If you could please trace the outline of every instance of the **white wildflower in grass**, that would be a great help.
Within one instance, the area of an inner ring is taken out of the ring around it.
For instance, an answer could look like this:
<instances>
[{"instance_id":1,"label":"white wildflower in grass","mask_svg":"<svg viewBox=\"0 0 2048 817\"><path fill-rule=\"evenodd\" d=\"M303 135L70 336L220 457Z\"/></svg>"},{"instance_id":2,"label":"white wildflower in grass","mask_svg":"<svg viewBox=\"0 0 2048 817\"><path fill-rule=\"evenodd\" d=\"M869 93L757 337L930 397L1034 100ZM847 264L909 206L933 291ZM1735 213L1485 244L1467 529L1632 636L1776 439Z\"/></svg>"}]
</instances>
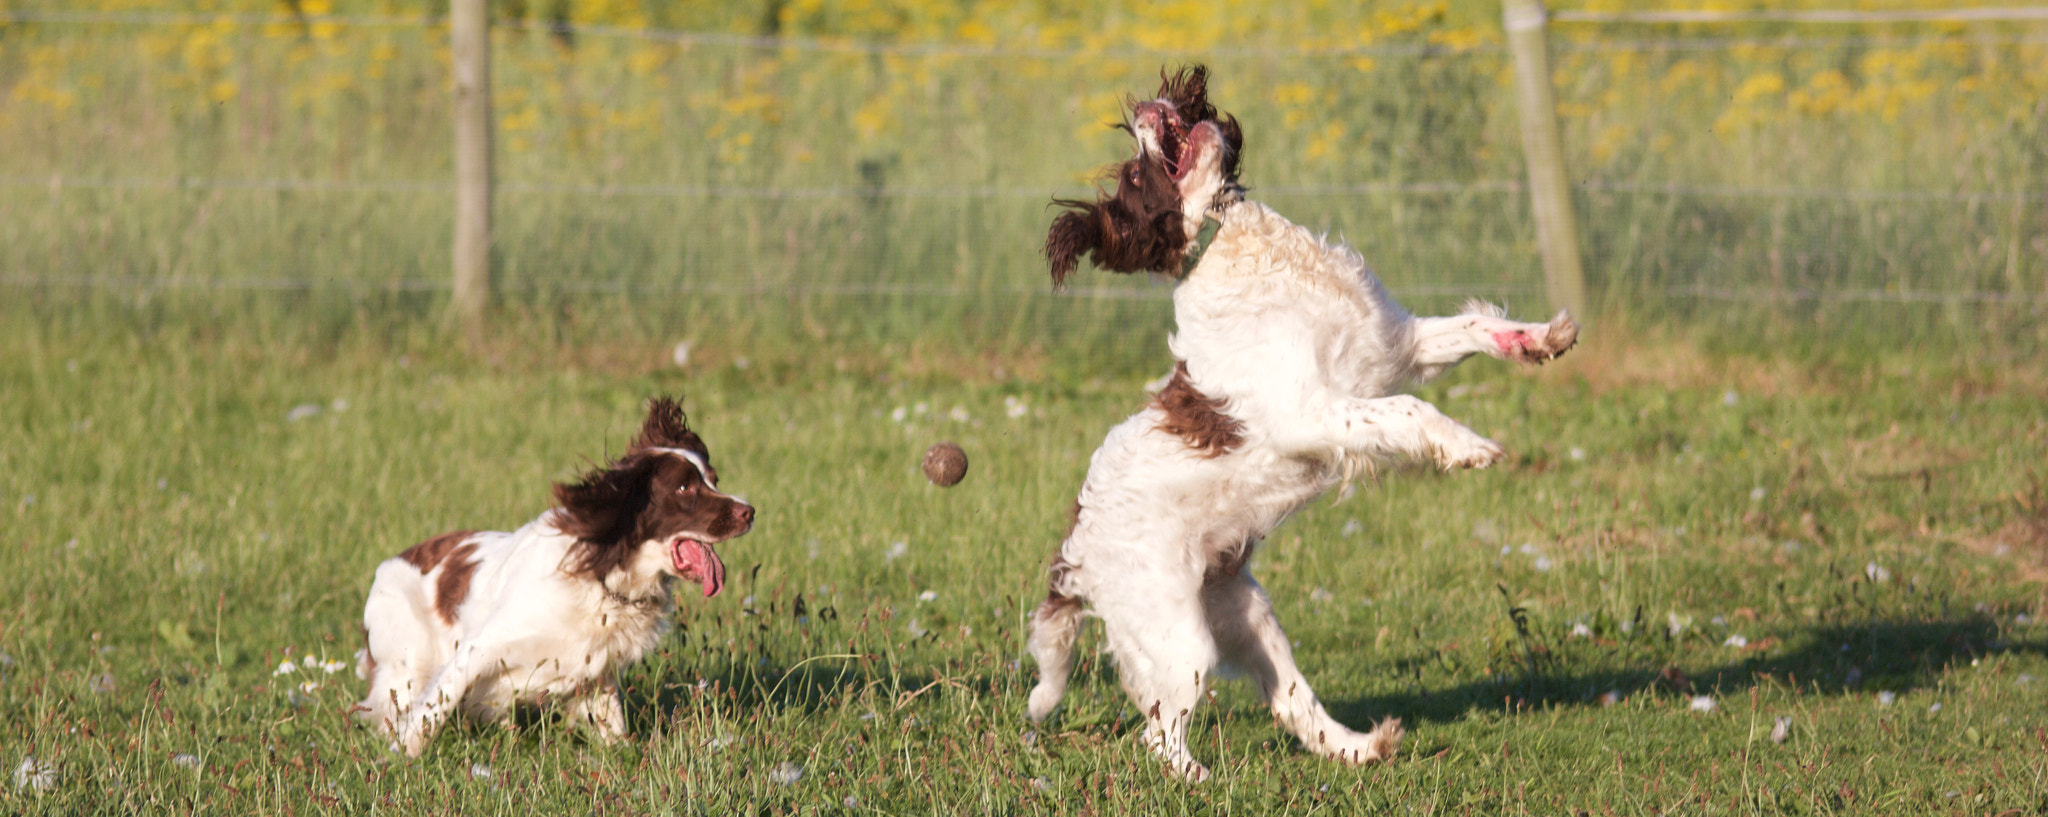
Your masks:
<instances>
[{"instance_id":1,"label":"white wildflower in grass","mask_svg":"<svg viewBox=\"0 0 2048 817\"><path fill-rule=\"evenodd\" d=\"M1334 597L1333 593L1322 587L1316 587L1311 592L1309 597L1312 601L1321 603L1331 601Z\"/></svg>"},{"instance_id":2,"label":"white wildflower in grass","mask_svg":"<svg viewBox=\"0 0 2048 817\"><path fill-rule=\"evenodd\" d=\"M295 406L289 410L285 418L287 422L299 422L319 415L324 409L317 403L304 403Z\"/></svg>"},{"instance_id":3,"label":"white wildflower in grass","mask_svg":"<svg viewBox=\"0 0 2048 817\"><path fill-rule=\"evenodd\" d=\"M345 412L349 410L351 403L345 398L336 398L331 401L329 406L330 410L339 413Z\"/></svg>"},{"instance_id":4,"label":"white wildflower in grass","mask_svg":"<svg viewBox=\"0 0 2048 817\"><path fill-rule=\"evenodd\" d=\"M1888 582L1891 577L1890 571L1874 562L1871 562L1866 565L1865 573L1867 578L1871 581L1877 583Z\"/></svg>"},{"instance_id":5,"label":"white wildflower in grass","mask_svg":"<svg viewBox=\"0 0 2048 817\"><path fill-rule=\"evenodd\" d=\"M859 808L861 802L858 797L849 795L842 802L843 807L848 810L854 810Z\"/></svg>"},{"instance_id":6,"label":"white wildflower in grass","mask_svg":"<svg viewBox=\"0 0 2048 817\"><path fill-rule=\"evenodd\" d=\"M918 595L918 600L920 603L934 601L939 596L934 590L925 590Z\"/></svg>"},{"instance_id":7,"label":"white wildflower in grass","mask_svg":"<svg viewBox=\"0 0 2048 817\"><path fill-rule=\"evenodd\" d=\"M313 655L307 655L302 657L301 663L303 667L309 670L318 667L318 661Z\"/></svg>"},{"instance_id":8,"label":"white wildflower in grass","mask_svg":"<svg viewBox=\"0 0 2048 817\"><path fill-rule=\"evenodd\" d=\"M89 680L89 687L92 692L99 694L108 694L114 692L118 686L114 676L110 673L99 673L92 676Z\"/></svg>"},{"instance_id":9,"label":"white wildflower in grass","mask_svg":"<svg viewBox=\"0 0 2048 817\"><path fill-rule=\"evenodd\" d=\"M285 675L293 673L298 670L298 666L288 659L281 662L279 666L273 671L273 677Z\"/></svg>"},{"instance_id":10,"label":"white wildflower in grass","mask_svg":"<svg viewBox=\"0 0 2048 817\"><path fill-rule=\"evenodd\" d=\"M964 406L956 406L952 408L948 414L949 419L961 423L969 422L971 418Z\"/></svg>"},{"instance_id":11,"label":"white wildflower in grass","mask_svg":"<svg viewBox=\"0 0 2048 817\"><path fill-rule=\"evenodd\" d=\"M1724 647L1743 648L1748 646L1748 641L1745 636L1738 634L1731 634L1724 642Z\"/></svg>"},{"instance_id":12,"label":"white wildflower in grass","mask_svg":"<svg viewBox=\"0 0 2048 817\"><path fill-rule=\"evenodd\" d=\"M741 356L734 359L733 364L734 368L738 370L744 371L750 368L751 362L749 358L745 356Z\"/></svg>"},{"instance_id":13,"label":"white wildflower in grass","mask_svg":"<svg viewBox=\"0 0 2048 817\"><path fill-rule=\"evenodd\" d=\"M928 630L924 627L918 619L912 618L905 627L913 638L921 638L928 634Z\"/></svg>"},{"instance_id":14,"label":"white wildflower in grass","mask_svg":"<svg viewBox=\"0 0 2048 817\"><path fill-rule=\"evenodd\" d=\"M1767 495L1766 488L1759 486L1753 488L1748 497L1754 502L1763 500Z\"/></svg>"},{"instance_id":15,"label":"white wildflower in grass","mask_svg":"<svg viewBox=\"0 0 2048 817\"><path fill-rule=\"evenodd\" d=\"M60 781L58 769L54 763L38 761L34 756L27 756L15 770L13 776L13 783L15 790L20 791L25 789L37 793L42 793L57 787Z\"/></svg>"},{"instance_id":16,"label":"white wildflower in grass","mask_svg":"<svg viewBox=\"0 0 2048 817\"><path fill-rule=\"evenodd\" d=\"M308 680L299 685L298 690L309 695L320 689L320 683Z\"/></svg>"},{"instance_id":17,"label":"white wildflower in grass","mask_svg":"<svg viewBox=\"0 0 2048 817\"><path fill-rule=\"evenodd\" d=\"M170 762L174 765L194 770L195 772L201 769L203 764L200 758L196 755L188 753L179 753L174 755L170 758Z\"/></svg>"},{"instance_id":18,"label":"white wildflower in grass","mask_svg":"<svg viewBox=\"0 0 2048 817\"><path fill-rule=\"evenodd\" d=\"M1930 714L1939 713L1943 708L1943 704L1940 702L1935 702L1929 707L1928 712Z\"/></svg>"},{"instance_id":19,"label":"white wildflower in grass","mask_svg":"<svg viewBox=\"0 0 2048 817\"><path fill-rule=\"evenodd\" d=\"M673 347L671 356L673 364L678 367L686 367L690 359L691 345L689 341L680 341Z\"/></svg>"},{"instance_id":20,"label":"white wildflower in grass","mask_svg":"<svg viewBox=\"0 0 2048 817\"><path fill-rule=\"evenodd\" d=\"M1726 406L1735 406L1739 400L1739 396L1737 392L1733 390L1724 391L1722 398L1722 404Z\"/></svg>"},{"instance_id":21,"label":"white wildflower in grass","mask_svg":"<svg viewBox=\"0 0 2048 817\"><path fill-rule=\"evenodd\" d=\"M907 542L902 541L898 541L891 544L888 550L885 554L885 560L892 561L907 555L908 548Z\"/></svg>"},{"instance_id":22,"label":"white wildflower in grass","mask_svg":"<svg viewBox=\"0 0 2048 817\"><path fill-rule=\"evenodd\" d=\"M1691 626L1692 620L1690 616L1681 617L1676 612L1667 612L1667 627L1669 635L1675 637L1681 634Z\"/></svg>"},{"instance_id":23,"label":"white wildflower in grass","mask_svg":"<svg viewBox=\"0 0 2048 817\"><path fill-rule=\"evenodd\" d=\"M1357 534L1361 530L1361 526L1355 518L1353 519L1347 519L1339 534L1344 537L1350 537Z\"/></svg>"},{"instance_id":24,"label":"white wildflower in grass","mask_svg":"<svg viewBox=\"0 0 2048 817\"><path fill-rule=\"evenodd\" d=\"M1770 738L1773 743L1784 743L1790 736L1793 720L1789 717L1778 717L1775 721L1773 728L1770 734Z\"/></svg>"},{"instance_id":25,"label":"white wildflower in grass","mask_svg":"<svg viewBox=\"0 0 2048 817\"><path fill-rule=\"evenodd\" d=\"M1532 561L1532 568L1539 572L1547 572L1552 569L1553 564L1549 557L1539 555Z\"/></svg>"},{"instance_id":26,"label":"white wildflower in grass","mask_svg":"<svg viewBox=\"0 0 2048 817\"><path fill-rule=\"evenodd\" d=\"M2019 685L2031 685L2036 679L2034 675L2022 673L2015 678L2015 683Z\"/></svg>"},{"instance_id":27,"label":"white wildflower in grass","mask_svg":"<svg viewBox=\"0 0 2048 817\"><path fill-rule=\"evenodd\" d=\"M785 786L793 785L801 780L805 774L802 766L793 762L786 761L777 765L768 771L768 777L774 783Z\"/></svg>"},{"instance_id":28,"label":"white wildflower in grass","mask_svg":"<svg viewBox=\"0 0 2048 817\"><path fill-rule=\"evenodd\" d=\"M1578 461L1586 459L1586 453L1584 449L1578 446L1574 446L1569 449L1568 454L1571 460Z\"/></svg>"},{"instance_id":29,"label":"white wildflower in grass","mask_svg":"<svg viewBox=\"0 0 2048 817\"><path fill-rule=\"evenodd\" d=\"M918 416L922 416L930 411L930 405L926 402L917 402L912 408L912 413Z\"/></svg>"},{"instance_id":30,"label":"white wildflower in grass","mask_svg":"<svg viewBox=\"0 0 2048 817\"><path fill-rule=\"evenodd\" d=\"M1570 636L1574 638L1590 638L1593 634L1592 630L1585 623L1574 623L1570 632Z\"/></svg>"},{"instance_id":31,"label":"white wildflower in grass","mask_svg":"<svg viewBox=\"0 0 2048 817\"><path fill-rule=\"evenodd\" d=\"M729 735L721 733L705 741L704 746L709 749L716 750L721 750L735 743L736 739Z\"/></svg>"},{"instance_id":32,"label":"white wildflower in grass","mask_svg":"<svg viewBox=\"0 0 2048 817\"><path fill-rule=\"evenodd\" d=\"M1029 784L1036 790L1040 792L1050 792L1052 789L1052 785L1048 779L1042 776L1033 778Z\"/></svg>"},{"instance_id":33,"label":"white wildflower in grass","mask_svg":"<svg viewBox=\"0 0 2048 817\"><path fill-rule=\"evenodd\" d=\"M340 671L347 667L347 663L340 660L333 660L331 661L323 661L318 666L324 673L330 675Z\"/></svg>"},{"instance_id":34,"label":"white wildflower in grass","mask_svg":"<svg viewBox=\"0 0 2048 817\"><path fill-rule=\"evenodd\" d=\"M1716 710L1717 704L1711 696L1703 695L1692 697L1689 703L1689 710L1702 713L1711 713Z\"/></svg>"},{"instance_id":35,"label":"white wildflower in grass","mask_svg":"<svg viewBox=\"0 0 2048 817\"><path fill-rule=\"evenodd\" d=\"M890 417L893 422L900 424L906 421L907 415L907 408L898 405L891 413Z\"/></svg>"},{"instance_id":36,"label":"white wildflower in grass","mask_svg":"<svg viewBox=\"0 0 2048 817\"><path fill-rule=\"evenodd\" d=\"M470 778L480 780L491 780L494 776L494 772L489 766L482 763L472 763L467 771Z\"/></svg>"},{"instance_id":37,"label":"white wildflower in grass","mask_svg":"<svg viewBox=\"0 0 2048 817\"><path fill-rule=\"evenodd\" d=\"M1005 405L1005 415L1012 420L1022 418L1029 414L1029 406L1022 400L1015 396L1006 396L1004 401Z\"/></svg>"},{"instance_id":38,"label":"white wildflower in grass","mask_svg":"<svg viewBox=\"0 0 2048 817\"><path fill-rule=\"evenodd\" d=\"M1887 690L1885 691L1880 691L1877 696L1877 702L1880 707L1888 707L1893 705L1897 699L1897 693Z\"/></svg>"}]
</instances>

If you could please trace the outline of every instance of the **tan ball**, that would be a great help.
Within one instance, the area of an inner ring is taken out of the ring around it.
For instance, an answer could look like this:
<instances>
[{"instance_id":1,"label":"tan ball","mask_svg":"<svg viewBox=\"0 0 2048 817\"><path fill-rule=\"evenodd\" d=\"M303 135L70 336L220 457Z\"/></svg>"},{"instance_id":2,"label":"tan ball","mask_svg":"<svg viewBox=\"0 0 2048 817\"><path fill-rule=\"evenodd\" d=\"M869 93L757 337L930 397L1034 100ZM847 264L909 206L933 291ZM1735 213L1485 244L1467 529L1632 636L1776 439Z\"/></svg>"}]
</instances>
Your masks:
<instances>
[{"instance_id":1,"label":"tan ball","mask_svg":"<svg viewBox=\"0 0 2048 817\"><path fill-rule=\"evenodd\" d=\"M940 442L930 447L924 455L922 469L930 482L941 487L950 487L960 482L964 477L968 468L967 456L959 446L952 442Z\"/></svg>"}]
</instances>

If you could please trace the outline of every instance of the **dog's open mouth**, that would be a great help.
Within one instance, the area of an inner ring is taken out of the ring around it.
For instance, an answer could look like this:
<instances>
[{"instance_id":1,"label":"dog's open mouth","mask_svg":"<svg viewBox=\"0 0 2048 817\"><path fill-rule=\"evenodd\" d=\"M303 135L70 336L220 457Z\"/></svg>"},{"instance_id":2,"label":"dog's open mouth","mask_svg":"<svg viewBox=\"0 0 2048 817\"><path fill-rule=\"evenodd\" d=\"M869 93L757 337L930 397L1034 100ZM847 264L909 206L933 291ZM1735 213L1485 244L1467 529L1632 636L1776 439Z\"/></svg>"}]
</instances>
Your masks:
<instances>
[{"instance_id":1,"label":"dog's open mouth","mask_svg":"<svg viewBox=\"0 0 2048 817\"><path fill-rule=\"evenodd\" d=\"M1171 177L1178 182L1193 168L1193 143L1188 138L1189 127L1176 113L1169 110L1161 116L1160 147Z\"/></svg>"},{"instance_id":2,"label":"dog's open mouth","mask_svg":"<svg viewBox=\"0 0 2048 817\"><path fill-rule=\"evenodd\" d=\"M672 562L677 573L683 578L701 584L705 598L716 596L722 589L725 579L725 567L710 544L686 537L677 537L670 544Z\"/></svg>"}]
</instances>

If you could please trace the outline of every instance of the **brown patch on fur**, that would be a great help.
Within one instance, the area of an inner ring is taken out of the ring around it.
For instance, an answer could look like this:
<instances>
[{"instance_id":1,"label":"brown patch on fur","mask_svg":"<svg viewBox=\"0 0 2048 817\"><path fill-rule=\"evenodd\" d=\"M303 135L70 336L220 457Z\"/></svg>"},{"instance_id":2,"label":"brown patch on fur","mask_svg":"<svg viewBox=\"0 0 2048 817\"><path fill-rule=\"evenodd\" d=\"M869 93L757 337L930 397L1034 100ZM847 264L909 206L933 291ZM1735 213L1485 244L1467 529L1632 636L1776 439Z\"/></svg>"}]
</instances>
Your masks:
<instances>
[{"instance_id":1,"label":"brown patch on fur","mask_svg":"<svg viewBox=\"0 0 2048 817\"><path fill-rule=\"evenodd\" d=\"M1066 573L1073 569L1073 565L1065 560L1063 555L1056 555L1048 569L1048 595L1036 614L1039 618L1046 618L1066 610L1079 607L1082 603L1079 599L1064 593L1059 589L1064 581Z\"/></svg>"},{"instance_id":2,"label":"brown patch on fur","mask_svg":"<svg viewBox=\"0 0 2048 817\"><path fill-rule=\"evenodd\" d=\"M1158 427L1182 438L1191 448L1201 451L1207 459L1226 454L1243 443L1242 423L1224 413L1228 404L1226 400L1208 397L1195 388L1189 380L1186 362L1180 361L1169 383L1154 398L1153 403L1167 415Z\"/></svg>"},{"instance_id":3,"label":"brown patch on fur","mask_svg":"<svg viewBox=\"0 0 2048 817\"><path fill-rule=\"evenodd\" d=\"M451 625L455 623L460 605L465 601L470 589L471 580L479 564L473 557L478 545L470 543L455 549L444 561L436 587L435 607L443 621Z\"/></svg>"},{"instance_id":4,"label":"brown patch on fur","mask_svg":"<svg viewBox=\"0 0 2048 817\"><path fill-rule=\"evenodd\" d=\"M411 564L423 574L427 573L442 562L449 552L475 532L470 530L458 530L444 533L426 540L400 553L397 557Z\"/></svg>"}]
</instances>

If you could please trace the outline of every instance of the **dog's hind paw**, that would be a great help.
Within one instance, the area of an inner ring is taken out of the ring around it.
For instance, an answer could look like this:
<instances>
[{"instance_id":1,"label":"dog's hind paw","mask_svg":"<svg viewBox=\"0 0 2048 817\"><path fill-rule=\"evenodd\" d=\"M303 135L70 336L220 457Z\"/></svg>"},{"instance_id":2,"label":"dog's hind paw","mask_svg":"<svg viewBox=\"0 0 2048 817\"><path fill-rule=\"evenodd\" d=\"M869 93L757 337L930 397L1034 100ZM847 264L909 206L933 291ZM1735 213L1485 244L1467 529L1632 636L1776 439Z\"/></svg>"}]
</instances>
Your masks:
<instances>
[{"instance_id":1,"label":"dog's hind paw","mask_svg":"<svg viewBox=\"0 0 2048 817\"><path fill-rule=\"evenodd\" d=\"M1345 732L1339 739L1313 748L1318 754L1352 765L1361 765L1389 760L1397 754L1405 732L1399 718L1389 718L1367 733Z\"/></svg>"}]
</instances>

